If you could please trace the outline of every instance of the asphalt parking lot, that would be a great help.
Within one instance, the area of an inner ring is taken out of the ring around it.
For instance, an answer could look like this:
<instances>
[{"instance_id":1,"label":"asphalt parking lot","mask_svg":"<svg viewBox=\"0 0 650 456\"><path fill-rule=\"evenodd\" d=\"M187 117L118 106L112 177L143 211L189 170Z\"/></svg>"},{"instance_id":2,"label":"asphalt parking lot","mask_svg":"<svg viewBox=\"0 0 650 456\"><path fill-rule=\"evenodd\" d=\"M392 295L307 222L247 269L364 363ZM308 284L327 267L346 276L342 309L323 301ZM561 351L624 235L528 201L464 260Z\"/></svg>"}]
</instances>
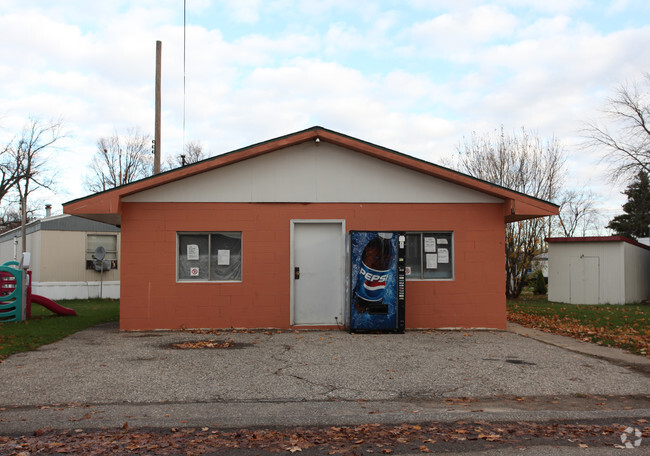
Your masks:
<instances>
[{"instance_id":1,"label":"asphalt parking lot","mask_svg":"<svg viewBox=\"0 0 650 456\"><path fill-rule=\"evenodd\" d=\"M341 331L278 332L272 331L202 333L157 331L139 332L120 332L116 323L93 327L35 351L12 356L0 363L0 419L6 432L24 432L32 429L118 426L127 421L133 426L165 427L180 423L191 425L244 426L314 424L432 420L454 420L471 411L473 419L548 419L558 417L629 416L647 416L650 405L647 399L650 381L646 372L504 331L410 331L405 334L351 334ZM548 404L568 404L571 399L597 396L628 397L627 406L598 411L577 407L522 407L512 398L529 398L529 404L546 397ZM205 344L208 340L229 348L177 349L173 345L187 342Z\"/></svg>"}]
</instances>

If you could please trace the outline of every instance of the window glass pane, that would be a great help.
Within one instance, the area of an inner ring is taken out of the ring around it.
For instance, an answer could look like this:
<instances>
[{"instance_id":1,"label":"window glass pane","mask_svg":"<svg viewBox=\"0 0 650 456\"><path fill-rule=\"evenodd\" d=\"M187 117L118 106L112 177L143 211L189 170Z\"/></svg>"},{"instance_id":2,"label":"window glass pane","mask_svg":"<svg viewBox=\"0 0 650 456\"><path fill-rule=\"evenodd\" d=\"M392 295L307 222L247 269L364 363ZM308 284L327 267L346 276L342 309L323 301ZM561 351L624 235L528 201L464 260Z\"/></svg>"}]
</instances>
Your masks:
<instances>
[{"instance_id":1,"label":"window glass pane","mask_svg":"<svg viewBox=\"0 0 650 456\"><path fill-rule=\"evenodd\" d=\"M225 281L232 281L241 280L241 233L229 232L211 234L211 240L210 273L210 280Z\"/></svg>"},{"instance_id":2,"label":"window glass pane","mask_svg":"<svg viewBox=\"0 0 650 456\"><path fill-rule=\"evenodd\" d=\"M99 235L89 234L87 237L86 260L92 260L97 247L102 246L105 248L106 252L105 259L110 260L117 260L117 235Z\"/></svg>"},{"instance_id":3,"label":"window glass pane","mask_svg":"<svg viewBox=\"0 0 650 456\"><path fill-rule=\"evenodd\" d=\"M406 239L405 260L407 271L406 279L417 279L421 278L421 257L420 253L421 249L420 245L421 237L421 233L406 233ZM410 274L408 273L409 269L410 267Z\"/></svg>"},{"instance_id":4,"label":"window glass pane","mask_svg":"<svg viewBox=\"0 0 650 456\"><path fill-rule=\"evenodd\" d=\"M178 244L179 248L178 255L178 278L182 280L209 280L209 236L206 234L180 234L178 237Z\"/></svg>"},{"instance_id":5,"label":"window glass pane","mask_svg":"<svg viewBox=\"0 0 650 456\"><path fill-rule=\"evenodd\" d=\"M422 278L427 279L449 279L453 278L453 258L452 233L448 232L431 232L422 234L422 263L423 265Z\"/></svg>"}]
</instances>

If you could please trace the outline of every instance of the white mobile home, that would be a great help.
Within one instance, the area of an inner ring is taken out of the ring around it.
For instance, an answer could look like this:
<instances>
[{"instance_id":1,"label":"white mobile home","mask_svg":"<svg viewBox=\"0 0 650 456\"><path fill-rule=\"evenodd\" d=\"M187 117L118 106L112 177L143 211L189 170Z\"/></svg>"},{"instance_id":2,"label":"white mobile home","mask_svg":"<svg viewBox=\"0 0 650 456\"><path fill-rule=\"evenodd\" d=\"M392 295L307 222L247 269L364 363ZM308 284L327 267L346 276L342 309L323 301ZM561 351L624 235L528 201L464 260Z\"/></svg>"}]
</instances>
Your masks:
<instances>
[{"instance_id":1,"label":"white mobile home","mask_svg":"<svg viewBox=\"0 0 650 456\"><path fill-rule=\"evenodd\" d=\"M120 229L112 225L68 215L59 215L34 221L26 225L27 241L27 251L31 253L32 292L53 299L83 299L100 297L100 285L103 298L119 298L120 290L119 274L120 264ZM13 260L20 261L22 249L22 240L20 227L0 234L0 264ZM106 259L110 264L110 270L98 271L93 260L95 249L101 245L106 249Z\"/></svg>"}]
</instances>

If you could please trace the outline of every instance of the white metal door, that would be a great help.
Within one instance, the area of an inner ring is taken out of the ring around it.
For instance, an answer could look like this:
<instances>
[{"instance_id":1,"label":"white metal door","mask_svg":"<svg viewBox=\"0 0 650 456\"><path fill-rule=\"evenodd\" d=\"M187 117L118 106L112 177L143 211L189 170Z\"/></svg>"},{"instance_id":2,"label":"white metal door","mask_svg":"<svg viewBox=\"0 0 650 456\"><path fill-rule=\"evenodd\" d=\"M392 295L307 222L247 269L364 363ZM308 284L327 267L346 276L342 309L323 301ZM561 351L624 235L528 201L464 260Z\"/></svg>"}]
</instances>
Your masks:
<instances>
[{"instance_id":1,"label":"white metal door","mask_svg":"<svg viewBox=\"0 0 650 456\"><path fill-rule=\"evenodd\" d=\"M293 303L292 323L296 325L326 325L343 324L344 291L344 234L343 221L293 221L292 299Z\"/></svg>"},{"instance_id":2,"label":"white metal door","mask_svg":"<svg viewBox=\"0 0 650 456\"><path fill-rule=\"evenodd\" d=\"M570 303L575 304L600 304L600 297L599 293L600 287L599 257L583 257L575 257L570 259L570 266L569 276L570 288Z\"/></svg>"}]
</instances>

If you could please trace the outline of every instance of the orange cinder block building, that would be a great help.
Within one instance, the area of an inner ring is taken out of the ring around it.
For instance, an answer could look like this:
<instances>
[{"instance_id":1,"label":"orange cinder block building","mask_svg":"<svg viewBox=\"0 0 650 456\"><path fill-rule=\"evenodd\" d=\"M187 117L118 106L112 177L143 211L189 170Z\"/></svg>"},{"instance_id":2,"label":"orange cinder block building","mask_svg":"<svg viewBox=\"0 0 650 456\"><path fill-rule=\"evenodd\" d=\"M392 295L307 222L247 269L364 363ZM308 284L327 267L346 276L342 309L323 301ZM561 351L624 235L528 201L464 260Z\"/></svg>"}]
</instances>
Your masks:
<instances>
[{"instance_id":1,"label":"orange cinder block building","mask_svg":"<svg viewBox=\"0 0 650 456\"><path fill-rule=\"evenodd\" d=\"M506 328L504 225L509 222L557 214L558 206L421 160L320 127L315 127L248 147L64 204L64 212L122 227L120 327L127 330L194 328L265 328L344 327L349 309L348 233L353 230L406 232L406 328ZM432 237L445 245L446 255L433 267L425 261L426 241Z\"/></svg>"}]
</instances>

